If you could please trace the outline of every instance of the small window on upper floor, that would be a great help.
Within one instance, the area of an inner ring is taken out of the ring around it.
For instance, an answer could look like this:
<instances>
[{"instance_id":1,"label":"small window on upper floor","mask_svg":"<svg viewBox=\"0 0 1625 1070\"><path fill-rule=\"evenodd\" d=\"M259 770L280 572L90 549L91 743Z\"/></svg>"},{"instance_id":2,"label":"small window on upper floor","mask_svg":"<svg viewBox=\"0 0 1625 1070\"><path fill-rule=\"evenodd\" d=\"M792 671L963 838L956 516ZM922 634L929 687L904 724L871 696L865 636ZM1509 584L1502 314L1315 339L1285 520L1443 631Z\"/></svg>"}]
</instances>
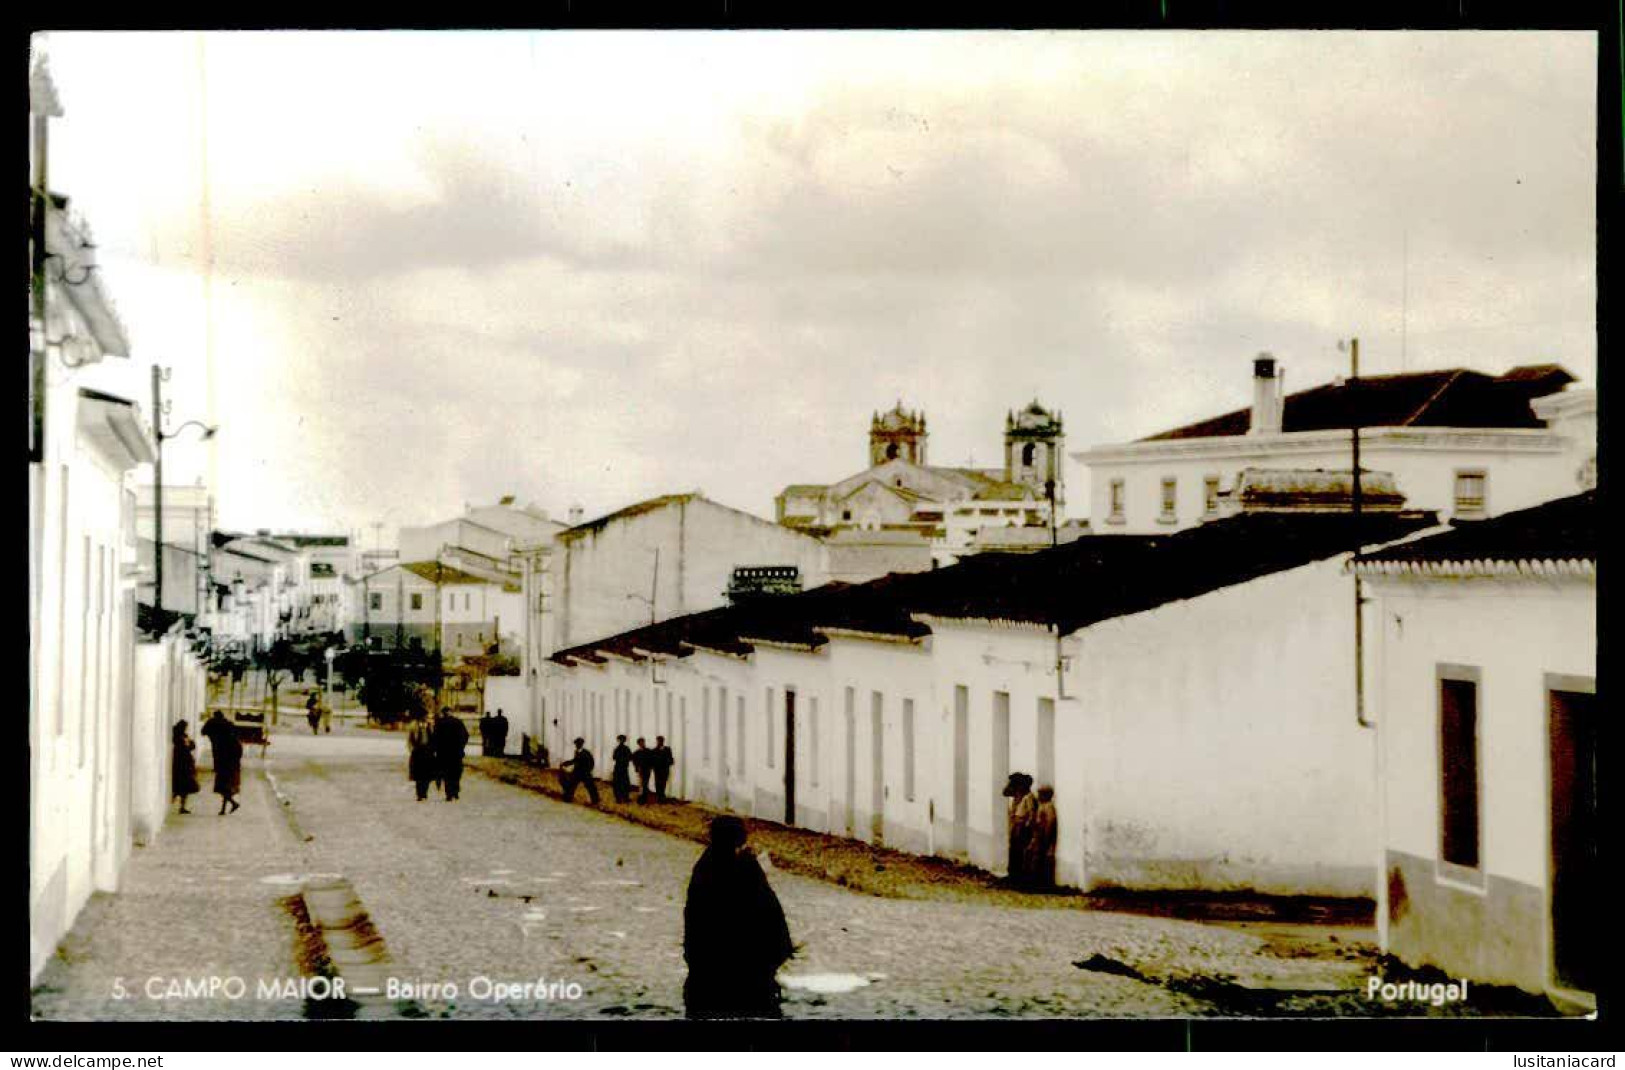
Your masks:
<instances>
[{"instance_id":1,"label":"small window on upper floor","mask_svg":"<svg viewBox=\"0 0 1625 1070\"><path fill-rule=\"evenodd\" d=\"M1031 467L1034 463L1036 447L1033 443L1028 443L1023 445L1021 455L1021 464L1025 467Z\"/></svg>"},{"instance_id":2,"label":"small window on upper floor","mask_svg":"<svg viewBox=\"0 0 1625 1070\"><path fill-rule=\"evenodd\" d=\"M1485 515L1487 483L1487 474L1479 469L1471 471L1458 471L1455 476L1454 501L1454 515L1461 518L1479 518Z\"/></svg>"},{"instance_id":3,"label":"small window on upper floor","mask_svg":"<svg viewBox=\"0 0 1625 1070\"><path fill-rule=\"evenodd\" d=\"M382 610L383 606L383 597L382 593L375 592L369 594L369 609L376 611Z\"/></svg>"},{"instance_id":4,"label":"small window on upper floor","mask_svg":"<svg viewBox=\"0 0 1625 1070\"><path fill-rule=\"evenodd\" d=\"M1161 479L1161 509L1159 520L1163 522L1171 522L1176 520L1177 480L1171 477Z\"/></svg>"},{"instance_id":5,"label":"small window on upper floor","mask_svg":"<svg viewBox=\"0 0 1625 1070\"><path fill-rule=\"evenodd\" d=\"M1125 505L1125 481L1119 478L1111 480L1109 486L1109 511L1108 522L1122 523L1124 519Z\"/></svg>"},{"instance_id":6,"label":"small window on upper floor","mask_svg":"<svg viewBox=\"0 0 1625 1070\"><path fill-rule=\"evenodd\" d=\"M414 610L421 610L423 607L423 595L420 593L413 593L410 597L410 608Z\"/></svg>"},{"instance_id":7,"label":"small window on upper floor","mask_svg":"<svg viewBox=\"0 0 1625 1070\"><path fill-rule=\"evenodd\" d=\"M1204 480L1204 516L1214 516L1218 510L1218 501L1220 489L1220 479L1216 476L1206 476Z\"/></svg>"}]
</instances>

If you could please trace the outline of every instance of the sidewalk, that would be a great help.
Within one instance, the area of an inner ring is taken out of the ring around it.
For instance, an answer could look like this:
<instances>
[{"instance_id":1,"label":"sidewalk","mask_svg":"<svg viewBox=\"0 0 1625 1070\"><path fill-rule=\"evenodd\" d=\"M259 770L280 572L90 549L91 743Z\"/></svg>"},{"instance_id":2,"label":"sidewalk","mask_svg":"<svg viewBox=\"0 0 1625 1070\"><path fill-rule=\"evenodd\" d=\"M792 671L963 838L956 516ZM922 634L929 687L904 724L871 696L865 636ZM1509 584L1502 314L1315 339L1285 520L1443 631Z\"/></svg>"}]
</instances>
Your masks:
<instances>
[{"instance_id":1,"label":"sidewalk","mask_svg":"<svg viewBox=\"0 0 1625 1070\"><path fill-rule=\"evenodd\" d=\"M230 999L228 1017L242 1019L302 1019L302 1000L255 998L258 981L298 976L295 923L281 900L298 887L290 880L303 870L301 850L255 756L245 756L240 811L218 817L219 798L208 791L213 771L199 769L204 793L192 797L190 815L172 813L152 845L134 848L118 893L94 895L31 991L32 1014L36 1019L141 1021L221 1018L221 989L211 998L197 996L198 986L238 977L246 990L242 999Z\"/></svg>"}]
</instances>

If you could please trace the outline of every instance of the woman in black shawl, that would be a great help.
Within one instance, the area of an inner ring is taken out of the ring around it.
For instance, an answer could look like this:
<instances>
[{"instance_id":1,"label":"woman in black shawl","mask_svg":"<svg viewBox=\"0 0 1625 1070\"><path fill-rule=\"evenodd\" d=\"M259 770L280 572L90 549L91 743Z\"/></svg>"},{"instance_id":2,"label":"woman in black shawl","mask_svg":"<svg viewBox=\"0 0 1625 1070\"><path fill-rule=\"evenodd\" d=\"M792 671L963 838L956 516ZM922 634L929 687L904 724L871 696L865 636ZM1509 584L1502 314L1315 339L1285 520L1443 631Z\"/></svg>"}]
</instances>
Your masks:
<instances>
[{"instance_id":1,"label":"woman in black shawl","mask_svg":"<svg viewBox=\"0 0 1625 1070\"><path fill-rule=\"evenodd\" d=\"M181 719L172 727L172 797L179 800L179 813L190 814L187 804L190 795L197 793L200 787L197 775L195 753L196 744L189 734L187 722Z\"/></svg>"},{"instance_id":2,"label":"woman in black shawl","mask_svg":"<svg viewBox=\"0 0 1625 1070\"><path fill-rule=\"evenodd\" d=\"M689 1018L781 1018L781 993L775 974L794 951L782 909L755 856L746 847L746 828L737 817L719 816L711 822L709 845L696 864L690 880L684 914L684 955L690 970L684 987L685 1008Z\"/></svg>"}]
</instances>

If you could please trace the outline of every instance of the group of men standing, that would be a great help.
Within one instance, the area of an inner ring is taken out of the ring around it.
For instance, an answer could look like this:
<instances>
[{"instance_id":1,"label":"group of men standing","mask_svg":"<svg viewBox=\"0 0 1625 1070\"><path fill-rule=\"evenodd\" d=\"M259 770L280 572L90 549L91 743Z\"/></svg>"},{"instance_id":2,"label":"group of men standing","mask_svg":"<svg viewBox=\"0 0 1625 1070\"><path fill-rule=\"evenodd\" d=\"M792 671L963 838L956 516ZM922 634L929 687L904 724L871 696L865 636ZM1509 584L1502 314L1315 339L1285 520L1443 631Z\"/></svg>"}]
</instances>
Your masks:
<instances>
[{"instance_id":1,"label":"group of men standing","mask_svg":"<svg viewBox=\"0 0 1625 1070\"><path fill-rule=\"evenodd\" d=\"M442 785L446 802L459 799L465 747L469 738L468 729L457 716L441 711L431 718L421 713L414 716L407 730L408 773L416 788L416 796L419 801L426 800L430 784Z\"/></svg>"},{"instance_id":2,"label":"group of men standing","mask_svg":"<svg viewBox=\"0 0 1625 1070\"><path fill-rule=\"evenodd\" d=\"M509 722L499 707L494 715L486 714L480 718L480 729L483 755L487 757L504 757L506 742L509 731Z\"/></svg>"},{"instance_id":3,"label":"group of men standing","mask_svg":"<svg viewBox=\"0 0 1625 1070\"><path fill-rule=\"evenodd\" d=\"M1040 785L1035 796L1032 791L1033 777L1024 773L1011 773L1002 794L1010 799L1008 814L1008 880L1011 886L1030 891L1052 891L1055 887L1056 857L1058 821L1053 799L1053 788L1049 785Z\"/></svg>"},{"instance_id":4,"label":"group of men standing","mask_svg":"<svg viewBox=\"0 0 1625 1070\"><path fill-rule=\"evenodd\" d=\"M624 804L629 801L632 790L630 771L635 770L638 776L641 804L665 801L666 788L675 758L663 735L657 736L655 748L649 748L644 737L637 738L635 751L626 746L626 735L617 735L617 748L612 753L612 786L617 802ZM651 778L654 784L654 790L651 796Z\"/></svg>"},{"instance_id":5,"label":"group of men standing","mask_svg":"<svg viewBox=\"0 0 1625 1070\"><path fill-rule=\"evenodd\" d=\"M639 803L666 802L666 791L675 757L664 736L656 736L656 746L648 748L645 737L638 737L636 751L628 747L626 735L618 735L616 747L612 753L612 770L611 785L616 801L624 805L631 800L632 791L631 772L636 770L640 790ZM580 737L573 741L574 753L571 758L559 763L564 801L572 801L577 787L584 787L591 803L598 806L598 794L593 772L597 761Z\"/></svg>"}]
</instances>

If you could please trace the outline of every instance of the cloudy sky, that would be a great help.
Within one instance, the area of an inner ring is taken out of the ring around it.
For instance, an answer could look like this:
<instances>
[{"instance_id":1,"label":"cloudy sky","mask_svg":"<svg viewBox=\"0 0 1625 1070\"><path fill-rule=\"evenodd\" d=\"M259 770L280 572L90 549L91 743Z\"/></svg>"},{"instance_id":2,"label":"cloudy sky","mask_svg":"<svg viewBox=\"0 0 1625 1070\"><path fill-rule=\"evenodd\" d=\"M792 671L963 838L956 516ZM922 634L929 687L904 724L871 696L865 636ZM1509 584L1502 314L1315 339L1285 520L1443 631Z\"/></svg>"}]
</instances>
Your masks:
<instances>
[{"instance_id":1,"label":"cloudy sky","mask_svg":"<svg viewBox=\"0 0 1625 1070\"><path fill-rule=\"evenodd\" d=\"M1552 33L501 33L52 34L42 40L67 115L53 126L52 181L90 221L135 354L120 374L143 401L151 362L173 366L171 424L197 416L223 425L208 448L178 440L167 452L174 478L212 477L225 525L357 529L427 522L509 492L561 514L577 503L591 516L654 494L693 489L767 517L783 484L834 481L864 467L869 414L899 401L927 412L933 464L999 463L1004 412L1035 398L1064 412L1069 449L1134 438L1248 403L1251 357L1268 349L1285 365L1289 390L1315 385L1347 369L1337 339L1360 336L1363 373L1558 361L1595 382L1595 37ZM1086 470L1069 464L1072 512L1085 507Z\"/></svg>"}]
</instances>

